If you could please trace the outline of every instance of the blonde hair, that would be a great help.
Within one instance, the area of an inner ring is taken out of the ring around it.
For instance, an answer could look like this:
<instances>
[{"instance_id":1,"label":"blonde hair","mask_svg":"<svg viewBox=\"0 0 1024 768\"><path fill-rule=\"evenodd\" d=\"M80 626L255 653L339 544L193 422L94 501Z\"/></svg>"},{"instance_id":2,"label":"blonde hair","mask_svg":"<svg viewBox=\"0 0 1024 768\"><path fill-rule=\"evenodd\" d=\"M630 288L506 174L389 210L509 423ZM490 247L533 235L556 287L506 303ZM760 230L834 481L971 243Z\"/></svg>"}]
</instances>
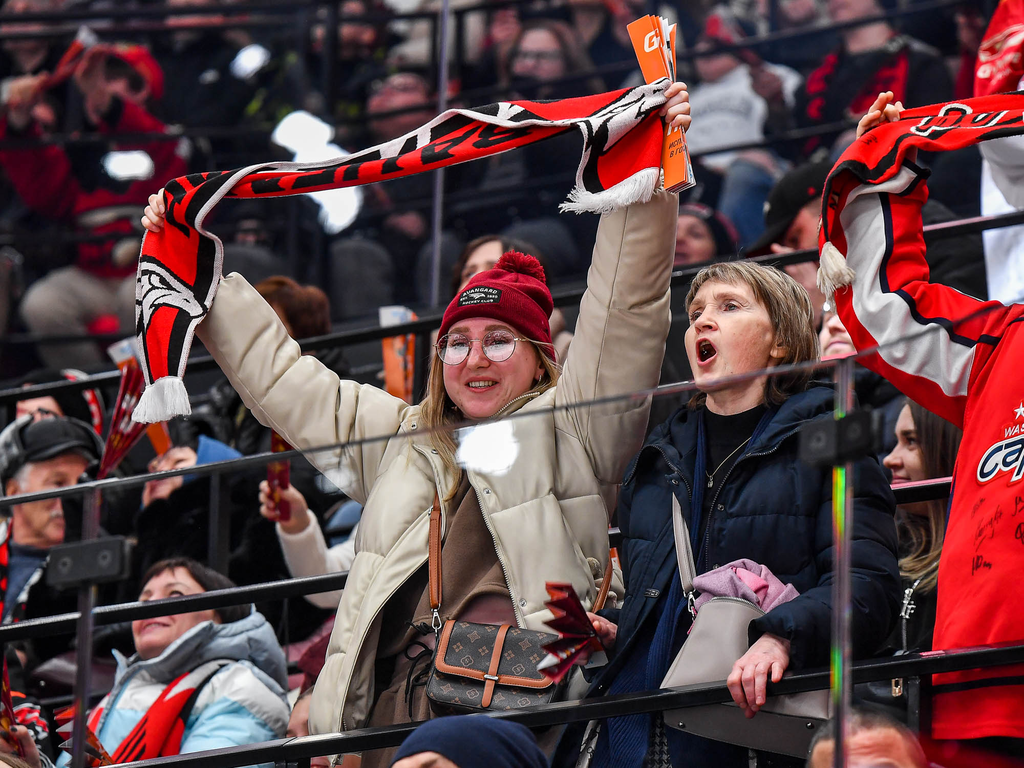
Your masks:
<instances>
[{"instance_id":1,"label":"blonde hair","mask_svg":"<svg viewBox=\"0 0 1024 768\"><path fill-rule=\"evenodd\" d=\"M775 343L785 349L785 354L778 364L783 365L811 362L818 358L818 337L814 330L813 311L807 291L786 273L778 269L753 262L733 261L713 264L700 270L692 281L685 302L687 311L698 291L704 284L712 281L733 284L744 284L751 288L757 301L767 310L775 336ZM813 372L809 369L768 376L763 400L770 405L780 404L792 395L804 390ZM690 407L698 407L706 401L706 393L698 392L690 401Z\"/></svg>"},{"instance_id":2,"label":"blonde hair","mask_svg":"<svg viewBox=\"0 0 1024 768\"><path fill-rule=\"evenodd\" d=\"M434 429L429 435L432 446L437 451L446 468L455 480L450 488L444 492L444 501L451 501L461 484L463 470L456 460L457 445L454 436L453 426L465 420L462 414L448 395L444 383L444 364L434 350L431 356L431 362L427 385L427 393L420 405L421 421L426 427ZM560 373L560 367L546 355L542 353L537 345L532 342L527 342L536 352L544 369L542 376L526 394L535 393L540 394L556 384Z\"/></svg>"}]
</instances>

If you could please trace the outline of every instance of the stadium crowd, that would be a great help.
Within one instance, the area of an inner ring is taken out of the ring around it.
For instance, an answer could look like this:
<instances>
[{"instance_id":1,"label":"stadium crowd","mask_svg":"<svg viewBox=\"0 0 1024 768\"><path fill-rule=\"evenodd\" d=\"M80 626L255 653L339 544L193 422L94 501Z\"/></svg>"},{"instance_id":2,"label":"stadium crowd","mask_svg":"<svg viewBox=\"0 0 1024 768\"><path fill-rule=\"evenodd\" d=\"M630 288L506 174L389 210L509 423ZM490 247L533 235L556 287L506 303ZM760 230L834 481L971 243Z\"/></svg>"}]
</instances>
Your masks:
<instances>
[{"instance_id":1,"label":"stadium crowd","mask_svg":"<svg viewBox=\"0 0 1024 768\"><path fill-rule=\"evenodd\" d=\"M99 604L158 599L280 579L349 571L345 590L100 627L95 635L89 726L114 763L354 728L429 721L399 748L338 757L342 766L621 766L631 768L831 765L833 731L823 726L799 756L666 726L661 716L633 715L534 732L506 722L468 725L435 684L450 636L441 619L548 632L547 582L568 582L579 596L604 649L557 694L578 699L659 689L709 594L749 598L761 611L727 680L740 719L772 722L768 686L787 672L823 667L829 660L833 564L831 471L801 459L796 436L806 424L834 418L830 362L887 341L905 352L859 359L853 370L857 404L880 413L878 449L855 463L851 538L853 656L858 659L1024 640L1024 620L1004 604L1021 560L1011 521L1024 507L1010 480L1021 446L1012 346L1024 290L1019 226L925 240L922 226L1023 208L1020 137L908 158L890 188L859 193L893 214L873 225L889 255L874 259L867 204L842 212L843 253L821 236L822 195L836 160L859 138L911 109L1000 91L979 89L989 39L1024 29L1024 0L951 3L914 15L922 0L739 0L642 4L632 0L547 0L495 5L460 0L449 39L448 105L475 106L503 99L563 99L642 84L625 24L651 10L678 23L679 82L666 89L665 122L685 128L696 185L596 217L558 212L578 167L580 138L574 132L445 171L441 233L431 231L435 178L425 173L364 186L340 214L312 196L226 203L206 223L224 241L224 279L196 336L222 370L188 378L194 413L150 429L114 472L126 476L197 467L292 445L307 454L290 462L288 483L262 466L219 475L182 473L103 493L101 528L132 541L129 578L98 588ZM169 0L167 21L147 26L101 14L156 5L90 0L6 0L0 14L0 374L9 388L76 380L114 367L109 344L136 331L136 272L143 233L165 227L164 184L185 174L296 158L315 140L331 151L357 152L405 135L437 115L437 1L345 0L295 23L219 0ZM897 681L856 685L851 765L1024 765L1024 684L1012 669L936 678L932 718L918 738L907 728L909 697ZM116 384L27 397L7 407L0 434L0 495L11 497L95 479L117 396ZM9 504L0 523L0 586L4 624L76 610L76 594L47 584L51 548L81 538L83 500L73 497ZM0 734L0 765L65 765L52 702L73 692L74 638L54 635L5 646L16 721ZM395 304L420 313L443 309L421 392L396 396L379 343L303 354L294 341L380 321ZM496 459L472 455L465 424L513 415L509 429L475 437L524 448ZM893 486L954 476L952 497L896 506ZM814 249L823 257L775 269L746 258ZM36 16L70 10L96 12L91 30ZM580 306L555 308L551 289L586 286ZM680 577L680 551L691 549L699 600ZM676 267L702 267L686 290L669 288ZM687 391L636 399L634 393L686 380ZM983 393L999 406L998 424L977 409ZM297 114L307 129L294 141L281 138ZM434 258L441 265L440 299L431 301ZM623 536L613 557L607 541L610 524ZM911 309L878 308L898 293Z\"/></svg>"}]
</instances>

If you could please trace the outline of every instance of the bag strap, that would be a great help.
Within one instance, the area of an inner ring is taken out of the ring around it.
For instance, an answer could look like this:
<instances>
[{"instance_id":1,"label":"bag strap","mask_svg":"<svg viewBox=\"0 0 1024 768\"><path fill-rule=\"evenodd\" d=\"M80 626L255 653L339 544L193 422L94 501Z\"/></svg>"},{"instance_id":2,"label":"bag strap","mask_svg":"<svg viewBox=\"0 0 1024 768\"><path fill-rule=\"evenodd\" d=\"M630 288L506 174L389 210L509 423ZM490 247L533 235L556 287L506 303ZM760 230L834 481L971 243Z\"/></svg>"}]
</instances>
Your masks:
<instances>
[{"instance_id":1,"label":"bag strap","mask_svg":"<svg viewBox=\"0 0 1024 768\"><path fill-rule=\"evenodd\" d=\"M442 624L439 613L442 597L441 550L442 546L441 527L441 513L439 496L436 490L429 520L428 547L428 591L430 606L432 614L432 625L436 634L440 629ZM595 612L602 609L607 599L611 584L613 571L613 564L610 555L602 584L592 608Z\"/></svg>"},{"instance_id":2,"label":"bag strap","mask_svg":"<svg viewBox=\"0 0 1024 768\"><path fill-rule=\"evenodd\" d=\"M679 501L675 494L671 494L672 498L672 520L676 554L679 573L684 594L686 595L691 615L696 614L693 606L695 598L693 586L693 580L696 574L696 569L687 525L684 519Z\"/></svg>"},{"instance_id":3,"label":"bag strap","mask_svg":"<svg viewBox=\"0 0 1024 768\"><path fill-rule=\"evenodd\" d=\"M434 498L429 521L428 548L428 589L429 599L432 616L432 624L435 634L439 632L442 624L439 613L442 597L441 558L442 539L441 532L441 512L439 495L435 488Z\"/></svg>"},{"instance_id":4,"label":"bag strap","mask_svg":"<svg viewBox=\"0 0 1024 768\"><path fill-rule=\"evenodd\" d=\"M600 611L605 605L611 584L613 572L613 565L611 556L609 552L609 559L606 567L602 584L593 604L592 612Z\"/></svg>"}]
</instances>

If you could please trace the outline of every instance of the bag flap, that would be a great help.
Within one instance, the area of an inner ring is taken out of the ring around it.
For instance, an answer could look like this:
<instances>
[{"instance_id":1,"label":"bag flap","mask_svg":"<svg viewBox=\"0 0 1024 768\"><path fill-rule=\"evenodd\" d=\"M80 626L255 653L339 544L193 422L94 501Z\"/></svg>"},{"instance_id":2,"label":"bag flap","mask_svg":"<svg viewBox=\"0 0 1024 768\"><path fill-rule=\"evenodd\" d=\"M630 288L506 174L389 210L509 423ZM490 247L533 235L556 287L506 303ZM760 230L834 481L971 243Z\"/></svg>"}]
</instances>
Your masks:
<instances>
[{"instance_id":1,"label":"bag flap","mask_svg":"<svg viewBox=\"0 0 1024 768\"><path fill-rule=\"evenodd\" d=\"M503 625L480 624L450 620L445 623L438 641L434 664L437 671L443 674L482 681L486 679L495 651L495 642ZM499 685L539 689L546 689L555 683L537 670L537 665L547 656L541 645L555 635L509 626L499 651L500 659L495 682Z\"/></svg>"},{"instance_id":2,"label":"bag flap","mask_svg":"<svg viewBox=\"0 0 1024 768\"><path fill-rule=\"evenodd\" d=\"M704 604L697 613L689 634L662 683L661 688L676 687L690 684L720 682L727 679L734 664L749 649L748 626L751 621L764 615L763 611L751 602L737 598L717 597Z\"/></svg>"}]
</instances>

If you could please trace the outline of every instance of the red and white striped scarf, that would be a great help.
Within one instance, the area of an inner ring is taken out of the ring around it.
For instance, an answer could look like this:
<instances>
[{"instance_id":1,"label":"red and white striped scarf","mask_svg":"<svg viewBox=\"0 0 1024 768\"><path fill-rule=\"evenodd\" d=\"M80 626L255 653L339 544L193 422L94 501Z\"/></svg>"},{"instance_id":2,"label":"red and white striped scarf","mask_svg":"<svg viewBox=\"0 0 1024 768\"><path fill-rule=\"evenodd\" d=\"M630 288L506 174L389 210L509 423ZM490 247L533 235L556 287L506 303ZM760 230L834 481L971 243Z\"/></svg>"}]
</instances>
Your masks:
<instances>
[{"instance_id":1,"label":"red and white striped scarf","mask_svg":"<svg viewBox=\"0 0 1024 768\"><path fill-rule=\"evenodd\" d=\"M192 412L182 379L195 330L211 307L221 278L223 243L202 226L207 215L221 199L286 196L359 185L400 177L486 157L574 130L583 132L582 160L565 211L601 213L649 199L659 184L663 125L658 115L669 81L665 78L653 84L591 96L550 102L508 101L472 109L450 109L414 132L330 164L269 163L235 170L196 174L175 179L166 185L166 224L160 232L145 234L139 266L136 299L136 327L147 387L132 417L138 422L156 422Z\"/></svg>"}]
</instances>

